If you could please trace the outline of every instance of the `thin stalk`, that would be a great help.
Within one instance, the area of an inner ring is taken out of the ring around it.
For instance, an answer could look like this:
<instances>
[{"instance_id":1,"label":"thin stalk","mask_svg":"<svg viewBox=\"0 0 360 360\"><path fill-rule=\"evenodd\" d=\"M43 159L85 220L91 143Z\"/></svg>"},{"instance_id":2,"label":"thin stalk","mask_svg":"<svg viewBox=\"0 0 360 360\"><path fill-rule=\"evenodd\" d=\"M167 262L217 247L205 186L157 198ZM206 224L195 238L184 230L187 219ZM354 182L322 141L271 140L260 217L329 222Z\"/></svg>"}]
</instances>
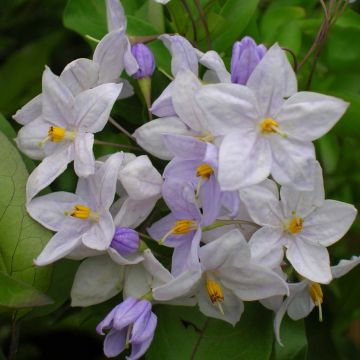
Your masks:
<instances>
[{"instance_id":1,"label":"thin stalk","mask_svg":"<svg viewBox=\"0 0 360 360\"><path fill-rule=\"evenodd\" d=\"M205 321L204 325L200 332L199 336L193 348L191 355L190 360L194 360L196 355L196 353L202 340L204 336L204 334L209 324L210 319L208 317Z\"/></svg>"},{"instance_id":2,"label":"thin stalk","mask_svg":"<svg viewBox=\"0 0 360 360\"><path fill-rule=\"evenodd\" d=\"M135 140L135 137L131 134L119 124L118 123L118 122L111 117L109 117L109 122L115 127L130 138L130 139Z\"/></svg>"},{"instance_id":3,"label":"thin stalk","mask_svg":"<svg viewBox=\"0 0 360 360\"><path fill-rule=\"evenodd\" d=\"M141 232L138 232L139 235L145 239L146 239L150 240L155 241L155 240L146 234Z\"/></svg>"},{"instance_id":4,"label":"thin stalk","mask_svg":"<svg viewBox=\"0 0 360 360\"><path fill-rule=\"evenodd\" d=\"M135 151L142 151L142 149L138 147L130 145L124 144L119 144L111 142L104 141L98 140L97 139L93 141L95 145L100 145L113 146L118 148L129 149Z\"/></svg>"},{"instance_id":5,"label":"thin stalk","mask_svg":"<svg viewBox=\"0 0 360 360\"><path fill-rule=\"evenodd\" d=\"M215 229L219 227L230 225L249 225L256 226L258 225L254 223L249 221L241 220L232 220L218 219L214 221L214 223L208 226L205 226L201 229L204 231L209 231Z\"/></svg>"},{"instance_id":6,"label":"thin stalk","mask_svg":"<svg viewBox=\"0 0 360 360\"><path fill-rule=\"evenodd\" d=\"M194 18L189 5L187 2L187 0L180 0L188 15L191 22L194 38L194 45L197 46L197 42L198 40L197 36L196 23L195 18Z\"/></svg>"},{"instance_id":7,"label":"thin stalk","mask_svg":"<svg viewBox=\"0 0 360 360\"><path fill-rule=\"evenodd\" d=\"M9 346L8 360L15 360L18 349L20 334L20 320L16 319L17 312L14 312L12 320L11 336L10 347Z\"/></svg>"},{"instance_id":8,"label":"thin stalk","mask_svg":"<svg viewBox=\"0 0 360 360\"><path fill-rule=\"evenodd\" d=\"M194 0L195 5L198 11L200 18L201 21L204 28L205 33L206 37L207 44L208 50L211 50L212 48L212 44L209 30L207 22L204 11L201 5L200 0Z\"/></svg>"}]
</instances>

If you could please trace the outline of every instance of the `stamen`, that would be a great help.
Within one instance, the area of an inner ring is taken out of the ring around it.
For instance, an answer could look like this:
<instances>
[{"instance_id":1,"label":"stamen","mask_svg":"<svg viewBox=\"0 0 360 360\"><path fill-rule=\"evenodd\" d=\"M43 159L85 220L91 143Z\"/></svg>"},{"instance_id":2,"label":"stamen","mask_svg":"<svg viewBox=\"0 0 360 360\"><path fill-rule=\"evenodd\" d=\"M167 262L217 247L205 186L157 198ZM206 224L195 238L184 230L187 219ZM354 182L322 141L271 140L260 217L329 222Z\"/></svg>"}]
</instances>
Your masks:
<instances>
[{"instance_id":1,"label":"stamen","mask_svg":"<svg viewBox=\"0 0 360 360\"><path fill-rule=\"evenodd\" d=\"M202 135L196 136L195 137L199 140L205 142L213 142L214 138L214 137L209 131L205 131Z\"/></svg>"},{"instance_id":2,"label":"stamen","mask_svg":"<svg viewBox=\"0 0 360 360\"><path fill-rule=\"evenodd\" d=\"M208 164L206 163L204 163L197 167L197 169L196 176L199 177L203 178L205 180L209 180L209 179L214 172L213 168Z\"/></svg>"},{"instance_id":3,"label":"stamen","mask_svg":"<svg viewBox=\"0 0 360 360\"><path fill-rule=\"evenodd\" d=\"M96 212L92 212L90 208L84 205L80 204L76 204L71 212L66 212L63 214L67 215L80 219L84 219L82 220L89 219L94 221L98 221L99 219L99 214Z\"/></svg>"},{"instance_id":4,"label":"stamen","mask_svg":"<svg viewBox=\"0 0 360 360\"><path fill-rule=\"evenodd\" d=\"M291 219L288 224L287 229L291 234L297 234L301 232L303 228L304 219L300 217L295 217Z\"/></svg>"},{"instance_id":5,"label":"stamen","mask_svg":"<svg viewBox=\"0 0 360 360\"><path fill-rule=\"evenodd\" d=\"M184 220L177 220L175 224L168 233L167 232L159 242L161 246L169 236L173 234L174 235L181 235L186 234L197 229L197 225L198 226L196 221L187 219L182 219Z\"/></svg>"},{"instance_id":6,"label":"stamen","mask_svg":"<svg viewBox=\"0 0 360 360\"><path fill-rule=\"evenodd\" d=\"M50 126L48 132L48 136L47 136L37 144L39 147L43 147L46 142L50 140L50 141L55 142L60 142L64 140L69 140L73 141L75 139L76 133L75 131L68 131L64 128L54 126Z\"/></svg>"},{"instance_id":7,"label":"stamen","mask_svg":"<svg viewBox=\"0 0 360 360\"><path fill-rule=\"evenodd\" d=\"M288 136L287 134L279 129L279 123L275 120L272 118L264 118L260 123L261 132L265 133L276 133L285 138Z\"/></svg>"},{"instance_id":8,"label":"stamen","mask_svg":"<svg viewBox=\"0 0 360 360\"><path fill-rule=\"evenodd\" d=\"M218 307L221 314L224 315L224 312L222 307L222 303L224 303L224 295L220 284L214 280L212 279L207 279L207 280L206 284L209 297L212 303Z\"/></svg>"},{"instance_id":9,"label":"stamen","mask_svg":"<svg viewBox=\"0 0 360 360\"><path fill-rule=\"evenodd\" d=\"M322 312L322 308L321 304L323 303L323 293L320 284L313 282L311 282L309 286L309 293L311 298L314 303L318 308L319 312L319 321L322 322L323 320Z\"/></svg>"}]
</instances>

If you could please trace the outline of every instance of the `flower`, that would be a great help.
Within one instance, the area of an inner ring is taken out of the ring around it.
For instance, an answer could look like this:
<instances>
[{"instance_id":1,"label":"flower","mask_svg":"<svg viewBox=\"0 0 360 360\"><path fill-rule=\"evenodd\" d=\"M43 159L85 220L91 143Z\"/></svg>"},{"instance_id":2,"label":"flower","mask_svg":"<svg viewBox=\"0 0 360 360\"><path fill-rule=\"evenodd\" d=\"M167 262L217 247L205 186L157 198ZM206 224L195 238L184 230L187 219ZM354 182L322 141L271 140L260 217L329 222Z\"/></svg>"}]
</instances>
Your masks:
<instances>
[{"instance_id":1,"label":"flower","mask_svg":"<svg viewBox=\"0 0 360 360\"><path fill-rule=\"evenodd\" d=\"M152 77L155 69L155 60L154 56L149 47L142 43L138 43L133 45L131 49L132 53L136 60L139 66L138 71L132 76L137 79Z\"/></svg>"},{"instance_id":2,"label":"flower","mask_svg":"<svg viewBox=\"0 0 360 360\"><path fill-rule=\"evenodd\" d=\"M128 255L133 253L137 251L139 247L140 242L140 238L138 233L134 230L129 228L123 227L117 227L111 243L110 246L122 255Z\"/></svg>"},{"instance_id":3,"label":"flower","mask_svg":"<svg viewBox=\"0 0 360 360\"><path fill-rule=\"evenodd\" d=\"M117 175L123 157L123 153L115 153L108 158L105 163L97 163L97 168L95 174L88 177L79 179L75 194L64 192L56 192L33 199L28 205L27 209L30 215L41 224L56 233L50 240L41 253L34 262L38 266L46 265L66 256L76 249L83 247L98 251L105 251L110 245L115 232L115 226L109 209L114 199Z\"/></svg>"},{"instance_id":4,"label":"flower","mask_svg":"<svg viewBox=\"0 0 360 360\"><path fill-rule=\"evenodd\" d=\"M115 357L125 350L128 345L131 344L131 354L126 358L129 360L137 360L146 352L152 341L157 323L157 317L151 310L152 304L146 300L140 300L130 297L115 307L98 325L96 329L99 334L105 335L104 330L110 330L106 335L104 342L104 352L107 357Z\"/></svg>"},{"instance_id":5,"label":"flower","mask_svg":"<svg viewBox=\"0 0 360 360\"><path fill-rule=\"evenodd\" d=\"M280 260L284 245L286 249L286 257L298 273L311 281L321 283L329 283L332 279L328 252L326 248L341 239L347 231L356 217L357 211L352 205L333 200L325 200L321 168L318 162L315 168L315 188L311 191L299 191L289 186L282 186L280 192L280 201L276 185L270 179L264 184L253 186L240 191L240 197L246 206L251 217L255 222L263 227L255 233L250 241L256 255L259 260L277 252Z\"/></svg>"},{"instance_id":6,"label":"flower","mask_svg":"<svg viewBox=\"0 0 360 360\"><path fill-rule=\"evenodd\" d=\"M259 183L271 174L276 181L283 185L291 184L301 190L310 190L313 186L312 165L315 158L314 148L312 142L326 133L340 119L349 104L337 98L310 92L297 92L296 77L282 49L276 43L267 52L251 74L245 87L237 84L216 84L201 86L194 95L203 112L203 119L207 124L210 133L223 136L219 151L219 182L222 190L234 190Z\"/></svg>"}]
</instances>

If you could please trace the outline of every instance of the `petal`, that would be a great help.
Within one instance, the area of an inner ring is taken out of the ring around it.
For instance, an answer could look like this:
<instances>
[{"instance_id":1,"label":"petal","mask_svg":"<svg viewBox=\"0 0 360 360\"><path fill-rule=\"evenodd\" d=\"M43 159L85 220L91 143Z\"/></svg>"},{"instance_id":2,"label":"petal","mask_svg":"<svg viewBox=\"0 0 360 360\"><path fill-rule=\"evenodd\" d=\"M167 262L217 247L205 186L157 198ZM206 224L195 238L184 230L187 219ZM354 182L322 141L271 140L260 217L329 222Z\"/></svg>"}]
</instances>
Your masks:
<instances>
[{"instance_id":1,"label":"petal","mask_svg":"<svg viewBox=\"0 0 360 360\"><path fill-rule=\"evenodd\" d=\"M314 174L315 168L314 164L315 156L314 147L312 143L308 142L301 142L297 140L282 137L276 134L269 136L272 154L272 160L271 173L274 178L279 184L292 186L300 190L308 191L314 189Z\"/></svg>"},{"instance_id":2,"label":"petal","mask_svg":"<svg viewBox=\"0 0 360 360\"><path fill-rule=\"evenodd\" d=\"M231 81L230 74L227 70L222 59L217 52L211 50L202 55L199 60L200 63L210 70L215 73L218 80L218 82L225 83L230 83Z\"/></svg>"},{"instance_id":3,"label":"petal","mask_svg":"<svg viewBox=\"0 0 360 360\"><path fill-rule=\"evenodd\" d=\"M63 148L51 155L45 158L38 166L30 175L26 187L27 201L30 201L36 194L54 181L60 174L64 172L69 162L73 160L74 156L74 151L72 145L63 147Z\"/></svg>"},{"instance_id":4,"label":"petal","mask_svg":"<svg viewBox=\"0 0 360 360\"><path fill-rule=\"evenodd\" d=\"M271 190L261 184L242 189L240 192L240 196L241 200L245 205L248 212L251 218L258 224L264 226L268 226L276 228L282 228L282 223L281 221L283 217L278 196L278 194L276 194Z\"/></svg>"},{"instance_id":5,"label":"petal","mask_svg":"<svg viewBox=\"0 0 360 360\"><path fill-rule=\"evenodd\" d=\"M75 154L74 165L75 172L78 176L85 177L94 174L95 170L95 160L93 152L94 135L90 133L78 133L74 141Z\"/></svg>"},{"instance_id":6,"label":"petal","mask_svg":"<svg viewBox=\"0 0 360 360\"><path fill-rule=\"evenodd\" d=\"M203 130L206 126L204 116L201 109L196 101L194 96L196 92L202 85L198 78L189 70L183 69L177 73L177 75L174 81L174 85L172 93L172 102L176 113L184 123L194 130L199 132Z\"/></svg>"},{"instance_id":7,"label":"petal","mask_svg":"<svg viewBox=\"0 0 360 360\"><path fill-rule=\"evenodd\" d=\"M130 265L137 264L143 261L143 257L140 253L135 253L123 256L113 248L109 247L107 250L108 254L115 263L119 265Z\"/></svg>"},{"instance_id":8,"label":"petal","mask_svg":"<svg viewBox=\"0 0 360 360\"><path fill-rule=\"evenodd\" d=\"M225 303L221 304L224 314L222 314L216 304L213 304L210 299L204 284L201 285L198 295L198 302L200 311L206 316L222 320L229 322L233 327L240 319L241 315L244 310L244 305L242 301L230 291L226 288L222 288L224 296L224 302Z\"/></svg>"},{"instance_id":9,"label":"petal","mask_svg":"<svg viewBox=\"0 0 360 360\"><path fill-rule=\"evenodd\" d=\"M47 265L56 261L66 256L81 243L81 228L73 228L69 227L56 233L50 240L40 254L33 262L38 266L42 266Z\"/></svg>"},{"instance_id":10,"label":"petal","mask_svg":"<svg viewBox=\"0 0 360 360\"><path fill-rule=\"evenodd\" d=\"M287 258L298 273L304 277L314 282L322 283L326 284L330 282L332 278L331 273L329 255L327 250L325 247L312 244L306 241L303 241L295 236L293 236L293 241L290 242L286 253Z\"/></svg>"},{"instance_id":11,"label":"petal","mask_svg":"<svg viewBox=\"0 0 360 360\"><path fill-rule=\"evenodd\" d=\"M66 192L61 191L48 194L31 200L27 205L27 210L32 218L33 218L42 225L49 229L53 231L59 231L65 223L69 220L69 216L64 215L66 212L70 212L73 208L75 204L78 204L83 202L80 197L74 194Z\"/></svg>"},{"instance_id":12,"label":"petal","mask_svg":"<svg viewBox=\"0 0 360 360\"><path fill-rule=\"evenodd\" d=\"M58 77L54 75L48 67L45 68L42 79L42 87L43 91L42 96L42 115L44 119L61 127L67 128L69 126L73 125L74 121L72 110L74 103L74 98L71 92L63 82Z\"/></svg>"},{"instance_id":13,"label":"petal","mask_svg":"<svg viewBox=\"0 0 360 360\"><path fill-rule=\"evenodd\" d=\"M111 31L120 29L124 32L126 31L127 23L127 21L124 10L121 4L118 0L106 0L107 21L108 31L111 32Z\"/></svg>"},{"instance_id":14,"label":"petal","mask_svg":"<svg viewBox=\"0 0 360 360\"><path fill-rule=\"evenodd\" d=\"M141 343L153 337L154 333L157 323L157 317L150 311L148 312L144 312L135 322L133 328L131 339L130 341L134 344L135 343Z\"/></svg>"},{"instance_id":15,"label":"petal","mask_svg":"<svg viewBox=\"0 0 360 360\"><path fill-rule=\"evenodd\" d=\"M131 45L128 37L126 37L126 44L124 56L124 61L125 69L128 75L131 76L135 74L138 71L139 67L139 66L135 58L132 53L131 49Z\"/></svg>"},{"instance_id":16,"label":"petal","mask_svg":"<svg viewBox=\"0 0 360 360\"><path fill-rule=\"evenodd\" d=\"M126 339L127 333L127 329L126 329L119 331L115 329L111 329L111 330L106 336L104 342L104 354L108 357L114 357L120 354L125 348Z\"/></svg>"},{"instance_id":17,"label":"petal","mask_svg":"<svg viewBox=\"0 0 360 360\"><path fill-rule=\"evenodd\" d=\"M169 84L163 91L159 97L154 101L151 108L151 112L155 115L159 117L168 117L177 116L177 115L173 106L172 99L172 94L174 85L174 81L173 81L169 83Z\"/></svg>"},{"instance_id":18,"label":"petal","mask_svg":"<svg viewBox=\"0 0 360 360\"><path fill-rule=\"evenodd\" d=\"M75 96L81 92L96 86L99 78L99 67L97 63L91 60L83 58L75 60L71 62L65 67L60 76L60 80L68 87L74 96Z\"/></svg>"},{"instance_id":19,"label":"petal","mask_svg":"<svg viewBox=\"0 0 360 360\"><path fill-rule=\"evenodd\" d=\"M300 234L302 237L314 244L318 244L326 247L331 245L341 239L346 233L355 219L357 214L357 211L354 206L339 201L331 200L325 200L322 207L318 208L308 216L304 220L303 230Z\"/></svg>"},{"instance_id":20,"label":"petal","mask_svg":"<svg viewBox=\"0 0 360 360\"><path fill-rule=\"evenodd\" d=\"M150 249L147 249L143 252L144 258L143 266L152 277L152 287L156 287L166 283L172 280L173 278L169 271L159 262L153 254Z\"/></svg>"},{"instance_id":21,"label":"petal","mask_svg":"<svg viewBox=\"0 0 360 360\"><path fill-rule=\"evenodd\" d=\"M356 266L360 263L360 257L358 256L354 256L349 260L341 260L336 266L332 266L331 269L332 274L333 278L337 278L341 277L350 271Z\"/></svg>"},{"instance_id":22,"label":"petal","mask_svg":"<svg viewBox=\"0 0 360 360\"><path fill-rule=\"evenodd\" d=\"M151 291L151 278L142 264L141 263L135 265L126 267L124 288L123 291L123 297L133 297L139 299Z\"/></svg>"},{"instance_id":23,"label":"petal","mask_svg":"<svg viewBox=\"0 0 360 360\"><path fill-rule=\"evenodd\" d=\"M143 301L137 300L137 302L128 310L126 312L119 308L114 317L114 325L113 323L114 328L118 329L122 329L135 322L139 316L141 316L142 313L147 312L151 310L151 304L147 301Z\"/></svg>"},{"instance_id":24,"label":"petal","mask_svg":"<svg viewBox=\"0 0 360 360\"><path fill-rule=\"evenodd\" d=\"M152 238L158 241L162 239L164 235L168 233L173 226L175 225L176 219L172 213L170 213L170 214L162 218L156 222L151 225L151 227L147 228L147 231Z\"/></svg>"},{"instance_id":25,"label":"petal","mask_svg":"<svg viewBox=\"0 0 360 360\"><path fill-rule=\"evenodd\" d=\"M107 255L91 257L85 260L80 264L75 276L71 291L71 306L89 306L101 303L110 299L122 290L123 274L124 268L113 262L110 257Z\"/></svg>"},{"instance_id":26,"label":"petal","mask_svg":"<svg viewBox=\"0 0 360 360\"><path fill-rule=\"evenodd\" d=\"M234 131L226 136L221 144L219 154L219 174L218 179L222 190L231 191L256 184L264 180L270 174L271 164L271 154L270 147L267 141L258 135L251 126Z\"/></svg>"},{"instance_id":27,"label":"petal","mask_svg":"<svg viewBox=\"0 0 360 360\"><path fill-rule=\"evenodd\" d=\"M203 183L200 189L199 195L201 202L203 218L203 225L206 226L212 224L216 219L219 215L221 206L221 192L220 187L217 180L213 174L210 178Z\"/></svg>"},{"instance_id":28,"label":"petal","mask_svg":"<svg viewBox=\"0 0 360 360\"><path fill-rule=\"evenodd\" d=\"M312 141L318 139L326 133L332 128L345 112L349 105L349 103L334 97L311 92L299 92L290 97L284 104L276 117L280 124L280 128L292 138L302 141Z\"/></svg>"},{"instance_id":29,"label":"petal","mask_svg":"<svg viewBox=\"0 0 360 360\"><path fill-rule=\"evenodd\" d=\"M75 99L75 105L74 110L77 127L81 130L88 132L94 133L102 130L107 122L112 108L122 89L122 84L104 84L98 86L95 88L81 92Z\"/></svg>"},{"instance_id":30,"label":"petal","mask_svg":"<svg viewBox=\"0 0 360 360\"><path fill-rule=\"evenodd\" d=\"M291 298L288 305L287 312L290 318L294 320L298 320L304 318L308 316L315 306L315 305L310 296L308 286L304 286L306 287L301 291L299 291L296 295Z\"/></svg>"},{"instance_id":31,"label":"petal","mask_svg":"<svg viewBox=\"0 0 360 360\"><path fill-rule=\"evenodd\" d=\"M42 115L42 94L39 94L27 103L13 115L14 120L16 121L20 124L25 125L31 122Z\"/></svg>"},{"instance_id":32,"label":"petal","mask_svg":"<svg viewBox=\"0 0 360 360\"><path fill-rule=\"evenodd\" d=\"M181 69L188 69L192 72L197 76L198 74L198 61L195 49L193 47L188 40L183 37L179 35L169 35L166 34L159 36L159 38L169 50L172 57L171 66L172 73L175 77Z\"/></svg>"},{"instance_id":33,"label":"petal","mask_svg":"<svg viewBox=\"0 0 360 360\"><path fill-rule=\"evenodd\" d=\"M139 128L134 132L134 136L138 144L147 151L153 155L161 159L165 160L169 160L173 157L170 151L167 150L163 140L163 134L179 134L192 136L195 133L189 129L179 118L175 117L171 117L167 118L164 118L153 120L145 124Z\"/></svg>"},{"instance_id":34,"label":"petal","mask_svg":"<svg viewBox=\"0 0 360 360\"><path fill-rule=\"evenodd\" d=\"M140 343L136 343L132 344L132 346L131 355L125 358L128 360L136 360L140 358L147 350L150 346L151 343L153 339L153 336L152 336L147 339L147 340ZM153 313L152 316L153 314L151 324L154 328L156 327L156 323L154 318L153 316L155 316Z\"/></svg>"},{"instance_id":35,"label":"petal","mask_svg":"<svg viewBox=\"0 0 360 360\"><path fill-rule=\"evenodd\" d=\"M196 138L191 136L187 136L176 134L163 134L163 140L167 148L172 154L173 156L177 156L183 159L189 160L193 160L197 159L199 160L204 159L208 145L212 145L202 141L201 141Z\"/></svg>"},{"instance_id":36,"label":"petal","mask_svg":"<svg viewBox=\"0 0 360 360\"><path fill-rule=\"evenodd\" d=\"M203 86L197 91L195 96L199 106L203 109L209 131L215 135L225 135L237 130L242 130L242 128L253 128L255 131L256 125L255 121L259 119L259 113L257 107L256 100L252 91L245 87L237 84L216 84Z\"/></svg>"},{"instance_id":37,"label":"petal","mask_svg":"<svg viewBox=\"0 0 360 360\"><path fill-rule=\"evenodd\" d=\"M190 182L196 187L200 180L200 178L196 176L197 171L197 167L201 164L198 160L184 160L178 157L173 158L165 168L163 173L163 177L166 181L168 178L171 182L171 179L184 180L182 181Z\"/></svg>"},{"instance_id":38,"label":"petal","mask_svg":"<svg viewBox=\"0 0 360 360\"><path fill-rule=\"evenodd\" d=\"M259 106L263 117L273 116L277 113L284 102L284 98L293 95L297 90L297 83L296 76L284 52L278 44L274 44L267 52L251 74L246 84L256 95Z\"/></svg>"}]
</instances>

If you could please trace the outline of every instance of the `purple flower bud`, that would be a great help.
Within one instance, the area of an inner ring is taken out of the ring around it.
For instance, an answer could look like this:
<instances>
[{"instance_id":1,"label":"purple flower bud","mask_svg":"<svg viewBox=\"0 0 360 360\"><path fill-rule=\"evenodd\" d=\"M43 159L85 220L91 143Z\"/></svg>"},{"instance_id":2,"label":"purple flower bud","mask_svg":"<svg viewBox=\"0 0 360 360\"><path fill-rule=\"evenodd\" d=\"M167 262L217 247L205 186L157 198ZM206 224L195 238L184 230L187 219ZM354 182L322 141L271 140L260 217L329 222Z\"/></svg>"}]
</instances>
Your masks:
<instances>
[{"instance_id":1,"label":"purple flower bud","mask_svg":"<svg viewBox=\"0 0 360 360\"><path fill-rule=\"evenodd\" d=\"M128 255L133 253L137 251L139 247L140 239L138 233L134 230L129 228L123 227L117 227L112 241L110 247L114 248L119 254L124 255Z\"/></svg>"},{"instance_id":2,"label":"purple flower bud","mask_svg":"<svg viewBox=\"0 0 360 360\"><path fill-rule=\"evenodd\" d=\"M154 56L149 47L141 43L137 43L132 46L131 51L137 62L139 66L139 70L132 76L136 79L139 79L149 77L153 75L155 68L155 60Z\"/></svg>"},{"instance_id":3,"label":"purple flower bud","mask_svg":"<svg viewBox=\"0 0 360 360\"><path fill-rule=\"evenodd\" d=\"M244 85L246 84L251 74L266 52L266 48L263 44L257 45L255 41L250 37L246 36L240 41L234 43L232 52L231 67L231 79L232 83Z\"/></svg>"}]
</instances>

